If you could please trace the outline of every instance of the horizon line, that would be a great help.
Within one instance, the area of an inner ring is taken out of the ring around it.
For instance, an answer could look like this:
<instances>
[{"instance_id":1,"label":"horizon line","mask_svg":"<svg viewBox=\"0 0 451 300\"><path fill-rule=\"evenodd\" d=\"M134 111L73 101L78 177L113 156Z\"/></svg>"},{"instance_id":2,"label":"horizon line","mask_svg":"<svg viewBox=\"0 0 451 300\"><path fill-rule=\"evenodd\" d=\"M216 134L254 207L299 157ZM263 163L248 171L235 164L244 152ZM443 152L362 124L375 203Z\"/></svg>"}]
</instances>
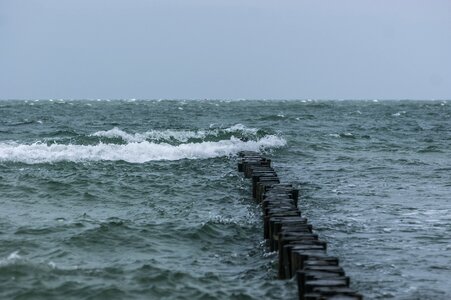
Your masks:
<instances>
[{"instance_id":1,"label":"horizon line","mask_svg":"<svg viewBox=\"0 0 451 300\"><path fill-rule=\"evenodd\" d=\"M52 98L0 98L0 101L305 101L309 102L316 101L451 101L451 98L380 98L84 98L86 97L78 98Z\"/></svg>"}]
</instances>

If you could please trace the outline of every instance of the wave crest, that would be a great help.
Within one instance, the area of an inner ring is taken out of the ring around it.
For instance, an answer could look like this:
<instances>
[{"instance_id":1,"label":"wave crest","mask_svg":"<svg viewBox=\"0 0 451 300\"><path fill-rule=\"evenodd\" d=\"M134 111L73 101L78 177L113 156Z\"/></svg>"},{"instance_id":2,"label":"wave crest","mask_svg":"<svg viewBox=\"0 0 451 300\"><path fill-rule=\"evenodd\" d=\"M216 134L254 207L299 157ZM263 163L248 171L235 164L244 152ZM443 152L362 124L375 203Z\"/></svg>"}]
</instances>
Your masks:
<instances>
[{"instance_id":1,"label":"wave crest","mask_svg":"<svg viewBox=\"0 0 451 300\"><path fill-rule=\"evenodd\" d=\"M113 128L113 129L105 131L98 131L91 135L91 136L111 138L120 138L127 142L142 142L148 140L156 141L161 140L167 140L174 139L181 142L185 142L192 138L199 138L201 139L206 137L206 132L201 130L199 131L190 131L182 130L178 131L174 130L154 130L148 131L144 133L137 133L131 134L124 131L116 127Z\"/></svg>"},{"instance_id":2,"label":"wave crest","mask_svg":"<svg viewBox=\"0 0 451 300\"><path fill-rule=\"evenodd\" d=\"M142 133L136 133L132 134L115 127L109 130L102 131L98 131L90 135L91 136L109 138L119 138L128 143L148 141L171 141L186 142L192 139L199 139L204 140L210 137L217 137L226 133L229 134L233 134L249 136L255 136L259 129L246 127L245 125L240 124L236 124L230 127L221 129L219 128L204 130L197 130L193 131L189 130L177 130L173 129L159 130L152 130Z\"/></svg>"},{"instance_id":3,"label":"wave crest","mask_svg":"<svg viewBox=\"0 0 451 300\"><path fill-rule=\"evenodd\" d=\"M155 143L146 141L136 142L132 142L122 145L101 143L94 145L54 144L48 145L40 142L32 144L0 143L0 161L4 161L21 162L30 164L43 163L52 163L66 161L75 162L98 161L124 161L132 163L144 163L149 161L191 159L204 159L234 155L238 152L246 150L251 151L259 151L272 148L279 148L286 145L286 140L278 136L273 135L269 135L255 141L244 141L234 137L227 140L222 140L215 142L206 141L198 143L185 143L177 145L172 145L165 143Z\"/></svg>"}]
</instances>

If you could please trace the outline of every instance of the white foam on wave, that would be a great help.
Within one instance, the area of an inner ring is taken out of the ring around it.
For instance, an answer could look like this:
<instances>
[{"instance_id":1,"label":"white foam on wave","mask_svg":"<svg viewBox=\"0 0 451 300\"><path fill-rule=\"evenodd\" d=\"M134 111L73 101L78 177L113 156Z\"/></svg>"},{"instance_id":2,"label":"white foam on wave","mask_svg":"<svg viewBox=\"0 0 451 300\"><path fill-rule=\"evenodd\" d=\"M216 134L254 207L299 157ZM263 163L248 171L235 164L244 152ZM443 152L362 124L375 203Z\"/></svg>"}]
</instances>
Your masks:
<instances>
[{"instance_id":1,"label":"white foam on wave","mask_svg":"<svg viewBox=\"0 0 451 300\"><path fill-rule=\"evenodd\" d=\"M18 250L11 253L5 258L0 258L0 267L10 266L19 265L23 264L29 266L37 267L42 264L40 263L35 263L19 255L19 250ZM46 265L52 269L56 269L57 265L52 261L51 261L46 264Z\"/></svg>"},{"instance_id":2,"label":"white foam on wave","mask_svg":"<svg viewBox=\"0 0 451 300\"><path fill-rule=\"evenodd\" d=\"M177 145L172 145L165 143L154 143L146 141L138 142L132 142L124 145L100 143L96 145L56 144L49 145L41 143L28 144L8 143L0 143L0 161L4 161L21 162L30 164L41 163L51 163L65 161L77 162L98 161L124 161L132 163L144 163L149 161L191 159L206 159L210 158L234 155L240 151L257 151L272 148L278 148L286 145L286 140L280 137L273 135L268 135L256 141L243 141L232 136L229 140L223 140L215 142L188 143Z\"/></svg>"},{"instance_id":3,"label":"white foam on wave","mask_svg":"<svg viewBox=\"0 0 451 300\"><path fill-rule=\"evenodd\" d=\"M181 142L185 142L192 138L203 139L209 135L218 136L221 130L228 133L240 132L246 134L255 135L259 129L247 127L241 124L236 124L232 126L224 129L211 129L207 131L203 130L192 131L188 130L174 130L170 129L162 130L152 130L142 133L136 133L132 134L115 127L109 130L96 132L90 135L93 136L111 138L120 138L127 142L142 142L148 140L154 141L169 140L173 139Z\"/></svg>"},{"instance_id":4,"label":"white foam on wave","mask_svg":"<svg viewBox=\"0 0 451 300\"><path fill-rule=\"evenodd\" d=\"M402 115L407 113L405 112L407 111L401 111L397 112L391 115L397 117Z\"/></svg>"},{"instance_id":5,"label":"white foam on wave","mask_svg":"<svg viewBox=\"0 0 451 300\"><path fill-rule=\"evenodd\" d=\"M199 131L175 130L154 130L148 131L144 133L137 133L131 134L124 131L116 127L113 128L113 129L105 131L99 131L92 134L91 136L105 137L110 138L120 138L127 142L142 142L148 140L167 140L174 139L181 142L185 142L191 138L199 138L201 139L206 137L206 132L201 130Z\"/></svg>"},{"instance_id":6,"label":"white foam on wave","mask_svg":"<svg viewBox=\"0 0 451 300\"><path fill-rule=\"evenodd\" d=\"M244 126L246 125L240 124L236 124L230 127L223 130L225 131L228 132L241 132L255 135L258 131L258 129L256 128L252 128Z\"/></svg>"},{"instance_id":7,"label":"white foam on wave","mask_svg":"<svg viewBox=\"0 0 451 300\"><path fill-rule=\"evenodd\" d=\"M22 257L18 254L19 252L20 251L16 251L12 252L12 253L8 255L7 260L16 260L21 258Z\"/></svg>"},{"instance_id":8,"label":"white foam on wave","mask_svg":"<svg viewBox=\"0 0 451 300\"><path fill-rule=\"evenodd\" d=\"M6 258L0 259L0 266L2 266L12 264L21 259L23 258L18 254L19 252L18 250L9 254Z\"/></svg>"}]
</instances>

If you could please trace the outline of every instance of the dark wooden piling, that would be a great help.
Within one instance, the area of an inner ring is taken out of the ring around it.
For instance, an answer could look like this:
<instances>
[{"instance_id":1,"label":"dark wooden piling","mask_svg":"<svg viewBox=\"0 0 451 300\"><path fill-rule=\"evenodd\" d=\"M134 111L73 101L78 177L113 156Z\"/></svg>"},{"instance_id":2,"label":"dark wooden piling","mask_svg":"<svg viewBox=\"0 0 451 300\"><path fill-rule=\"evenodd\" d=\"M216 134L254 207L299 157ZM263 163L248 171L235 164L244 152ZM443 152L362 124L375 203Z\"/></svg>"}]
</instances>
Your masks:
<instances>
[{"instance_id":1,"label":"dark wooden piling","mask_svg":"<svg viewBox=\"0 0 451 300\"><path fill-rule=\"evenodd\" d=\"M344 271L339 265L339 258L327 255L327 242L319 240L318 236L313 232L313 228L306 218L301 216L301 212L298 207L299 197L299 190L290 184L283 183L271 165L271 159L261 156L258 152L248 151L239 152L238 171L244 173L244 177L251 179L251 196L262 206L263 216L263 235L271 251L278 251L278 279L287 279L297 276L299 299L304 300L323 300L327 299L354 300L362 300L362 296L349 287L350 279L346 276Z\"/></svg>"}]
</instances>

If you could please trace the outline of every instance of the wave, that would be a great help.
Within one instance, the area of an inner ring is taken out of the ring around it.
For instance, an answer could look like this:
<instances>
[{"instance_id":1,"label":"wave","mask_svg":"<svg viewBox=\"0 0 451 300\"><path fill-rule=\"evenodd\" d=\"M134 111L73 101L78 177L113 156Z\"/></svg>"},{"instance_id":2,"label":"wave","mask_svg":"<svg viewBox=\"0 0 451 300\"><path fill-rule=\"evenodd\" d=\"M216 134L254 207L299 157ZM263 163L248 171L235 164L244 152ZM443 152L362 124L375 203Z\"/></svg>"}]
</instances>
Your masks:
<instances>
[{"instance_id":1,"label":"wave","mask_svg":"<svg viewBox=\"0 0 451 300\"><path fill-rule=\"evenodd\" d=\"M151 161L168 160L193 159L204 159L234 155L241 151L259 151L274 148L279 148L286 145L286 140L278 136L272 135L267 135L256 141L244 141L233 136L227 140L222 140L215 142L206 141L197 143L183 143L179 145L172 145L165 143L155 143L146 141L136 142L132 142L120 145L114 144L101 143L94 145L60 144L46 144L38 142L31 144L19 144L14 142L6 143L0 143L0 162L20 162L29 164L44 163L53 163L65 161L76 162L101 161L124 161L132 163L143 163Z\"/></svg>"},{"instance_id":2,"label":"wave","mask_svg":"<svg viewBox=\"0 0 451 300\"><path fill-rule=\"evenodd\" d=\"M0 267L3 266L13 264L17 261L21 260L22 258L23 257L18 254L19 252L18 250L11 253L5 258L0 259Z\"/></svg>"},{"instance_id":3,"label":"wave","mask_svg":"<svg viewBox=\"0 0 451 300\"><path fill-rule=\"evenodd\" d=\"M154 130L148 131L144 133L137 133L131 134L124 131L116 127L113 128L113 129L105 131L100 131L96 132L91 135L92 136L111 138L120 138L127 142L142 142L148 140L158 141L159 140L167 140L174 139L181 142L185 142L192 138L204 139L207 135L206 131L201 130L197 131L193 131L181 130L178 131L174 130Z\"/></svg>"},{"instance_id":4,"label":"wave","mask_svg":"<svg viewBox=\"0 0 451 300\"><path fill-rule=\"evenodd\" d=\"M192 139L205 139L210 136L216 137L224 133L229 133L234 134L234 133L252 136L257 135L258 129L254 128L250 128L240 124L236 124L232 126L224 129L195 130L197 131L183 130L175 130L171 129L161 130L151 130L144 133L136 133L132 134L115 127L109 130L103 131L98 131L90 135L92 136L110 138L119 138L127 142L160 141L166 141L175 140L181 142L186 142Z\"/></svg>"}]
</instances>

